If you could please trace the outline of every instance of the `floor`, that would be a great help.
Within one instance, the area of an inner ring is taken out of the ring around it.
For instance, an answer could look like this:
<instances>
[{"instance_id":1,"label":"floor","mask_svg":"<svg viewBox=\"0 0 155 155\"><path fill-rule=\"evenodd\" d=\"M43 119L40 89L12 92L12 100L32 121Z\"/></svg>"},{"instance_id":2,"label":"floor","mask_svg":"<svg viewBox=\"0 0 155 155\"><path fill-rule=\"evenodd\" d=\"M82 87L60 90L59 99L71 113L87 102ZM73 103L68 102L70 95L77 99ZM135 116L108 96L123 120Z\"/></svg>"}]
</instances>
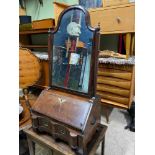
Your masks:
<instances>
[{"instance_id":1,"label":"floor","mask_svg":"<svg viewBox=\"0 0 155 155\"><path fill-rule=\"evenodd\" d=\"M108 125L106 122L106 120L104 115L102 115L101 121L102 123L107 125L108 127L106 134L105 149L105 155L134 155L135 153L135 133L128 130L125 130L124 127L126 126L129 121L129 116L126 110L119 110L121 109L114 108L111 113L109 118L110 120ZM36 154L34 155L61 155L57 153L51 153L51 151L46 148L46 149L43 148L38 145L36 145ZM96 153L96 155L100 155L100 152L101 148L99 147Z\"/></svg>"},{"instance_id":2,"label":"floor","mask_svg":"<svg viewBox=\"0 0 155 155\"><path fill-rule=\"evenodd\" d=\"M125 129L123 128L126 126L130 119L129 120L129 116L126 110L122 110L115 108L114 108L109 118L110 118L110 123L109 121L108 128L106 133L105 150L105 155L134 155L135 153L135 133ZM104 125L106 121L104 116L102 116L101 121ZM98 148L96 155L100 155L100 148Z\"/></svg>"}]
</instances>

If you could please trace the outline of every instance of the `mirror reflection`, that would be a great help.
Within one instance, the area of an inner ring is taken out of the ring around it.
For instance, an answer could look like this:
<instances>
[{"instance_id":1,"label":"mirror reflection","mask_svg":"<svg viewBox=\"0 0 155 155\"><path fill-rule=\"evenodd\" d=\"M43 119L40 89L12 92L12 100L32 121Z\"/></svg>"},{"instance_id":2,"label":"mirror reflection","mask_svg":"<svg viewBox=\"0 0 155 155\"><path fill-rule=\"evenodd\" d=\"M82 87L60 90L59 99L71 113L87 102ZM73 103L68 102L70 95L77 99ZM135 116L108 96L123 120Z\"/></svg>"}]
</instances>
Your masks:
<instances>
[{"instance_id":1,"label":"mirror reflection","mask_svg":"<svg viewBox=\"0 0 155 155\"><path fill-rule=\"evenodd\" d=\"M61 19L58 31L54 34L52 60L53 58L52 71L52 85L55 86L73 90L85 93L88 93L89 85L90 72L91 58L92 50L93 32L89 30L86 24L85 17L85 15L83 11L78 9L72 9L65 13Z\"/></svg>"}]
</instances>

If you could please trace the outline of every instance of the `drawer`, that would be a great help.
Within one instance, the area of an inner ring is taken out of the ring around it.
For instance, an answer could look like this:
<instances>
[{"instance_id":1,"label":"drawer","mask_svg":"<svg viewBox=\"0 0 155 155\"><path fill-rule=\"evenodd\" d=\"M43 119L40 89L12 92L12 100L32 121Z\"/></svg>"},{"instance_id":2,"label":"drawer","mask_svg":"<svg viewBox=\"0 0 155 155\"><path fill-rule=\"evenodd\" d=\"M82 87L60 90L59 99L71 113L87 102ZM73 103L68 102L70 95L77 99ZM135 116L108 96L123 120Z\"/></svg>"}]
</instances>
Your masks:
<instances>
[{"instance_id":1,"label":"drawer","mask_svg":"<svg viewBox=\"0 0 155 155\"><path fill-rule=\"evenodd\" d=\"M131 80L132 78L132 73L120 70L112 69L103 69L99 68L98 71L98 76L110 77L115 78L127 80Z\"/></svg>"},{"instance_id":2,"label":"drawer","mask_svg":"<svg viewBox=\"0 0 155 155\"><path fill-rule=\"evenodd\" d=\"M119 5L129 3L129 0L103 0L103 5L104 7L108 6Z\"/></svg>"},{"instance_id":3,"label":"drawer","mask_svg":"<svg viewBox=\"0 0 155 155\"><path fill-rule=\"evenodd\" d=\"M97 76L97 83L100 84L106 84L111 86L115 86L120 88L127 89L129 90L131 86L131 81L117 78L113 77L99 76Z\"/></svg>"},{"instance_id":4,"label":"drawer","mask_svg":"<svg viewBox=\"0 0 155 155\"><path fill-rule=\"evenodd\" d=\"M102 91L97 91L97 94L101 96L102 99L105 99L120 103L121 104L127 105L129 102L129 97L125 97L111 93L104 92Z\"/></svg>"},{"instance_id":5,"label":"drawer","mask_svg":"<svg viewBox=\"0 0 155 155\"><path fill-rule=\"evenodd\" d=\"M128 5L130 6L122 7L114 7L110 9L106 8L95 10L90 11L91 23L93 27L96 27L100 22L101 34L119 33L134 32L135 28L135 6L133 5ZM99 18L96 18L97 17Z\"/></svg>"},{"instance_id":6,"label":"drawer","mask_svg":"<svg viewBox=\"0 0 155 155\"><path fill-rule=\"evenodd\" d=\"M103 84L97 84L97 91L100 91L110 93L117 95L119 95L125 97L129 97L130 95L130 90L124 89L114 86Z\"/></svg>"}]
</instances>

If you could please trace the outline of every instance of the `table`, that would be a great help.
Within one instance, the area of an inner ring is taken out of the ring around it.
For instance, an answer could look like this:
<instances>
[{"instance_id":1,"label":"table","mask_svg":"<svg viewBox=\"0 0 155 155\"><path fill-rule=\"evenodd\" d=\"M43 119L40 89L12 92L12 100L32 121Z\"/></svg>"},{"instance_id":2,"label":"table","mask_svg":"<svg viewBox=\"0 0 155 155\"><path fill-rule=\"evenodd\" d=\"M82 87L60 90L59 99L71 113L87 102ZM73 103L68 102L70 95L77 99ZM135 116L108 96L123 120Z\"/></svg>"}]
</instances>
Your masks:
<instances>
[{"instance_id":1,"label":"table","mask_svg":"<svg viewBox=\"0 0 155 155\"><path fill-rule=\"evenodd\" d=\"M48 147L50 149L60 153L64 155L76 155L76 153L72 150L71 150L69 146L61 142L57 142L50 136L46 134L39 134L35 132L34 132L32 128L28 129L25 129L24 132L26 133L27 137L28 145L29 147L30 155L35 155L35 148L33 144L36 143L44 147ZM94 155L100 143L102 144L101 149L101 155L104 155L104 147L105 139L105 135L107 128L108 127L104 125L100 125L102 126L102 129L96 137L96 139L95 143L93 143L91 148L92 148L89 154L90 155Z\"/></svg>"}]
</instances>

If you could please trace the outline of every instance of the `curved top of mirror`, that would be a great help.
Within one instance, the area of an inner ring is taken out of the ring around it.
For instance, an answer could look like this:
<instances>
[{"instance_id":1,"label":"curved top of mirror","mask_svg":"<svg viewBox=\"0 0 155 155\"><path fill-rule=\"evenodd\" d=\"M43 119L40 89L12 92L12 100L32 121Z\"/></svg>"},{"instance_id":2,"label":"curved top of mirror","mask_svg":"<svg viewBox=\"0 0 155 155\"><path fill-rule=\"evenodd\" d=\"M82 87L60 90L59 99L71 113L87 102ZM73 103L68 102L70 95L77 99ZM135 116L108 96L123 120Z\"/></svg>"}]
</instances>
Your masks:
<instances>
[{"instance_id":1,"label":"curved top of mirror","mask_svg":"<svg viewBox=\"0 0 155 155\"><path fill-rule=\"evenodd\" d=\"M56 88L87 95L90 94L91 88L93 84L93 80L94 66L93 66L95 59L95 49L96 44L94 42L95 36L97 29L90 27L89 13L85 9L80 6L71 6L61 13L59 18L57 27L52 33L52 38L51 40L52 48L50 52L51 70L52 71L50 76L51 82L51 86Z\"/></svg>"}]
</instances>

